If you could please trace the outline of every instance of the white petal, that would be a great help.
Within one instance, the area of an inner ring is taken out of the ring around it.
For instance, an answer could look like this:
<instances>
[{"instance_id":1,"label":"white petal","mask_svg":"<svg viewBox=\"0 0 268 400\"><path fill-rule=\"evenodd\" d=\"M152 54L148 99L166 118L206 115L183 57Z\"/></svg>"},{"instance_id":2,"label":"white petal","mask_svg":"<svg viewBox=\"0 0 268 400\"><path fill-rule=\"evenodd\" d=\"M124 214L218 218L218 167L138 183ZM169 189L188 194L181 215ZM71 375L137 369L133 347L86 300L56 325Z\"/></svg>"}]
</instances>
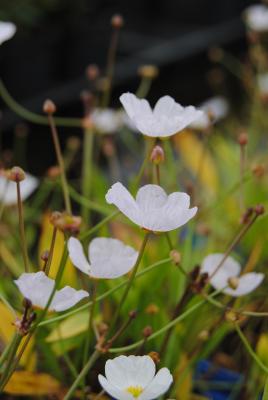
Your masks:
<instances>
[{"instance_id":1,"label":"white petal","mask_svg":"<svg viewBox=\"0 0 268 400\"><path fill-rule=\"evenodd\" d=\"M158 398L166 392L169 388L173 381L173 377L172 376L167 368L163 368L161 369L160 369L151 382L146 388L142 394L140 395L139 400L152 400Z\"/></svg>"},{"instance_id":2,"label":"white petal","mask_svg":"<svg viewBox=\"0 0 268 400\"><path fill-rule=\"evenodd\" d=\"M184 109L183 108L180 104L176 103L174 99L172 97L168 96L162 96L157 102L154 108L153 113L155 117L162 116L160 115L172 116L174 115L174 111L176 112L180 112Z\"/></svg>"},{"instance_id":3,"label":"white petal","mask_svg":"<svg viewBox=\"0 0 268 400\"><path fill-rule=\"evenodd\" d=\"M222 289L228 286L228 282L229 278L233 277L237 277L240 273L241 267L239 263L231 257L229 256L214 275L213 274L222 260L225 255L220 253L216 253L207 256L203 261L201 267L201 273L208 273L209 276L213 275L210 281L213 287L217 289Z\"/></svg>"},{"instance_id":4,"label":"white petal","mask_svg":"<svg viewBox=\"0 0 268 400\"><path fill-rule=\"evenodd\" d=\"M72 307L76 304L81 300L89 296L89 293L83 290L76 290L68 286L67 286L62 289L56 292L53 299L50 307L52 310L59 311L63 311L68 309Z\"/></svg>"},{"instance_id":5,"label":"white petal","mask_svg":"<svg viewBox=\"0 0 268 400\"><path fill-rule=\"evenodd\" d=\"M259 32L268 30L268 7L264 5L260 4L256 4L249 7L245 10L244 15L245 13L246 22L250 28L251 29L255 31L259 31Z\"/></svg>"},{"instance_id":6,"label":"white petal","mask_svg":"<svg viewBox=\"0 0 268 400\"><path fill-rule=\"evenodd\" d=\"M45 307L53 289L55 284L55 281L47 277L44 272L41 271L36 273L23 273L18 279L14 281L18 287L23 296L31 301L34 306L41 308Z\"/></svg>"},{"instance_id":7,"label":"white petal","mask_svg":"<svg viewBox=\"0 0 268 400\"><path fill-rule=\"evenodd\" d=\"M115 133L122 125L122 119L120 115L116 110L110 109L95 109L91 115L92 120L97 129L98 130L104 133Z\"/></svg>"},{"instance_id":8,"label":"white petal","mask_svg":"<svg viewBox=\"0 0 268 400\"><path fill-rule=\"evenodd\" d=\"M91 269L90 276L97 278L102 278L111 279L119 277L125 274L130 271L133 267L136 261L138 256L138 252L131 247L126 245L119 240L110 238L96 238L91 241L89 248L89 257L91 264Z\"/></svg>"},{"instance_id":9,"label":"white petal","mask_svg":"<svg viewBox=\"0 0 268 400\"><path fill-rule=\"evenodd\" d=\"M133 400L133 396L125 391L119 389L112 385L112 383L108 382L108 381L104 376L100 375L98 375L98 379L100 384L105 391L116 400Z\"/></svg>"},{"instance_id":10,"label":"white petal","mask_svg":"<svg viewBox=\"0 0 268 400\"><path fill-rule=\"evenodd\" d=\"M0 45L4 42L8 40L13 37L16 31L16 27L13 23L9 22L0 22Z\"/></svg>"},{"instance_id":11,"label":"white petal","mask_svg":"<svg viewBox=\"0 0 268 400\"><path fill-rule=\"evenodd\" d=\"M85 256L82 245L78 239L71 237L68 241L68 248L69 256L74 266L78 268L81 271L87 274L89 274L91 269L90 265L88 261Z\"/></svg>"},{"instance_id":12,"label":"white petal","mask_svg":"<svg viewBox=\"0 0 268 400\"><path fill-rule=\"evenodd\" d=\"M146 213L151 211L149 210L153 209L158 209L164 205L166 203L167 199L167 195L164 190L160 186L151 184L149 184L140 188L137 193L136 200L137 204L142 211Z\"/></svg>"},{"instance_id":13,"label":"white petal","mask_svg":"<svg viewBox=\"0 0 268 400\"><path fill-rule=\"evenodd\" d=\"M133 372L135 383L138 386L145 387L151 382L154 377L155 373L155 364L151 358L151 357L144 355L146 356L129 356L128 358L131 363L131 369Z\"/></svg>"},{"instance_id":14,"label":"white petal","mask_svg":"<svg viewBox=\"0 0 268 400\"><path fill-rule=\"evenodd\" d=\"M133 119L151 116L152 115L152 111L150 106L147 100L143 99L139 99L138 97L131 93L125 93L120 96L120 101L122 104L125 110L131 119Z\"/></svg>"},{"instance_id":15,"label":"white petal","mask_svg":"<svg viewBox=\"0 0 268 400\"><path fill-rule=\"evenodd\" d=\"M141 225L140 211L135 201L129 192L121 183L117 182L109 189L105 197L108 204L113 204L117 206L120 211L136 224Z\"/></svg>"},{"instance_id":16,"label":"white petal","mask_svg":"<svg viewBox=\"0 0 268 400\"><path fill-rule=\"evenodd\" d=\"M6 205L13 205L17 203L17 194L16 183L12 181L7 180L4 176L0 176L0 202L2 202ZM21 197L22 201L26 200L33 192L36 189L38 185L38 179L29 174L25 174L25 179L20 183Z\"/></svg>"},{"instance_id":17,"label":"white petal","mask_svg":"<svg viewBox=\"0 0 268 400\"><path fill-rule=\"evenodd\" d=\"M232 296L237 297L245 295L251 292L257 288L262 282L264 278L264 274L260 273L256 273L252 272L253 273L248 273L244 275L242 275L239 279L238 287L235 289L229 288L229 287L224 290L224 293Z\"/></svg>"}]
</instances>

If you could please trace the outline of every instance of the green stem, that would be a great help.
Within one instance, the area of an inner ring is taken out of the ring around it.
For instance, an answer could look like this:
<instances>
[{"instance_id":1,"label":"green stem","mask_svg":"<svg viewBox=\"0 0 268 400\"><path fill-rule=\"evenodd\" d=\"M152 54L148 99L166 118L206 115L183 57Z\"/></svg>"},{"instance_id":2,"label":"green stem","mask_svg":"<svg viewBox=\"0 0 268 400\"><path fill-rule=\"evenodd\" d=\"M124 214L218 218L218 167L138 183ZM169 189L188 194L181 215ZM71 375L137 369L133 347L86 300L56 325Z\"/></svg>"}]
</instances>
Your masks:
<instances>
[{"instance_id":1,"label":"green stem","mask_svg":"<svg viewBox=\"0 0 268 400\"><path fill-rule=\"evenodd\" d=\"M82 194L84 198L89 199L91 194L92 181L93 155L93 150L94 134L92 129L86 128L84 129L83 150L82 175ZM84 222L88 227L90 221L89 220L90 217L89 208L82 204L82 210L81 214Z\"/></svg>"},{"instance_id":2,"label":"green stem","mask_svg":"<svg viewBox=\"0 0 268 400\"><path fill-rule=\"evenodd\" d=\"M87 231L82 234L81 234L79 239L82 240L86 239L101 228L101 227L114 218L120 214L120 211L115 211L115 212L109 215L93 227Z\"/></svg>"},{"instance_id":3,"label":"green stem","mask_svg":"<svg viewBox=\"0 0 268 400\"><path fill-rule=\"evenodd\" d=\"M15 334L11 343L10 352L9 350L6 367L1 377L0 384L0 393L2 392L8 381L11 374L12 365L18 348L22 339L22 337L19 333L15 333Z\"/></svg>"},{"instance_id":4,"label":"green stem","mask_svg":"<svg viewBox=\"0 0 268 400\"><path fill-rule=\"evenodd\" d=\"M0 371L2 368L3 364L7 358L9 354L13 347L16 340L17 335L16 332L13 336L12 340L10 342L5 348L2 354L1 353L0 362Z\"/></svg>"},{"instance_id":5,"label":"green stem","mask_svg":"<svg viewBox=\"0 0 268 400\"><path fill-rule=\"evenodd\" d=\"M26 273L29 272L29 262L27 250L27 246L25 234L24 218L23 211L23 205L21 197L20 186L20 182L16 182L17 194L17 200L19 219L19 227L21 243L22 252L25 270Z\"/></svg>"},{"instance_id":6,"label":"green stem","mask_svg":"<svg viewBox=\"0 0 268 400\"><path fill-rule=\"evenodd\" d=\"M98 358L100 357L101 353L97 350L96 349L86 364L81 371L69 390L65 396L64 396L63 400L70 400L73 396L75 391L88 372L89 370Z\"/></svg>"}]
</instances>

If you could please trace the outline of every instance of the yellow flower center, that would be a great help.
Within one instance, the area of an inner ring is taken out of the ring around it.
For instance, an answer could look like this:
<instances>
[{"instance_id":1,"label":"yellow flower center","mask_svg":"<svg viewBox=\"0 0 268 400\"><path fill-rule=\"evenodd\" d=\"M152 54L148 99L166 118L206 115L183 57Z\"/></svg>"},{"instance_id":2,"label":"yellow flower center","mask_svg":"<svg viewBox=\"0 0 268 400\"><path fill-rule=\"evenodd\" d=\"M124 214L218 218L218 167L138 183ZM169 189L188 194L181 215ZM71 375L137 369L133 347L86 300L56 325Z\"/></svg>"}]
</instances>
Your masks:
<instances>
[{"instance_id":1,"label":"yellow flower center","mask_svg":"<svg viewBox=\"0 0 268 400\"><path fill-rule=\"evenodd\" d=\"M128 392L133 395L134 398L138 398L143 391L143 388L140 386L130 386L125 390Z\"/></svg>"}]
</instances>

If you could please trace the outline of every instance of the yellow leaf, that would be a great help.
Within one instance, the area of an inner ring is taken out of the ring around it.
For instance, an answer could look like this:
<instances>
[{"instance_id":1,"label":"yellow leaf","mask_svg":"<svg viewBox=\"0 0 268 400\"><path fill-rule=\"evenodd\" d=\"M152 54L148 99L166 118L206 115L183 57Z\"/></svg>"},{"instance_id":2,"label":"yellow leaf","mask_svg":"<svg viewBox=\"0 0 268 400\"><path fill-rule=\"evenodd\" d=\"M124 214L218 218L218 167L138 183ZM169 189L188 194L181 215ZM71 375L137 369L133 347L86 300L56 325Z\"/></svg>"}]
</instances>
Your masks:
<instances>
[{"instance_id":1,"label":"yellow leaf","mask_svg":"<svg viewBox=\"0 0 268 400\"><path fill-rule=\"evenodd\" d=\"M34 396L53 395L61 394L62 388L59 382L54 378L47 374L41 373L34 373L26 371L15 371L5 388L5 392L14 395Z\"/></svg>"},{"instance_id":2,"label":"yellow leaf","mask_svg":"<svg viewBox=\"0 0 268 400\"><path fill-rule=\"evenodd\" d=\"M49 250L51 242L53 231L53 227L49 220L49 213L45 213L43 217L42 224L42 230L40 239L39 244L39 259L45 250ZM54 279L56 276L63 252L64 244L64 236L62 232L58 231L57 234L56 239L52 261L50 269L49 276ZM68 260L65 267L61 282L62 286L67 285L74 287L76 287L77 280L76 269L72 264L70 260Z\"/></svg>"},{"instance_id":3,"label":"yellow leaf","mask_svg":"<svg viewBox=\"0 0 268 400\"><path fill-rule=\"evenodd\" d=\"M218 186L218 177L216 173L216 167L214 162L209 151L199 139L190 131L184 131L186 132L174 136L174 141L175 147L179 152L180 156L185 164L189 169L193 175L197 177L204 186L211 194L215 194L217 190Z\"/></svg>"},{"instance_id":4,"label":"yellow leaf","mask_svg":"<svg viewBox=\"0 0 268 400\"><path fill-rule=\"evenodd\" d=\"M81 333L87 330L88 328L88 324L89 316L87 311L82 311L71 316L62 322L58 324L58 326L54 329L51 332L46 339L47 342L53 342L55 341L68 339Z\"/></svg>"},{"instance_id":5,"label":"yellow leaf","mask_svg":"<svg viewBox=\"0 0 268 400\"><path fill-rule=\"evenodd\" d=\"M0 332L0 338L6 346L10 342L15 332L14 321L14 316L10 310L8 309L6 305L0 302L0 313L1 317ZM20 361L20 365L25 366L27 370L31 371L35 369L36 361L36 355L33 351L33 347L34 343L33 338L26 348ZM20 346L19 351L22 346L23 340ZM27 338L23 339L24 340Z\"/></svg>"}]
</instances>

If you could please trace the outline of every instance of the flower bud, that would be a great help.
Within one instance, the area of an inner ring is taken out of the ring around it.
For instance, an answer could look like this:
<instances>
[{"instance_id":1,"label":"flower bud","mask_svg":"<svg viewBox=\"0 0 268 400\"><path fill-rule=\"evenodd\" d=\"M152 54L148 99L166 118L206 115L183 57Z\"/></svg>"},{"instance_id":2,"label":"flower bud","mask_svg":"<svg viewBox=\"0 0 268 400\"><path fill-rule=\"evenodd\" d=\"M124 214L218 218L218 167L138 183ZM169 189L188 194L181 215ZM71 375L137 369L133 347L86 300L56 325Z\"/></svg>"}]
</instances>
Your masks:
<instances>
[{"instance_id":1,"label":"flower bud","mask_svg":"<svg viewBox=\"0 0 268 400\"><path fill-rule=\"evenodd\" d=\"M56 111L56 106L54 102L52 100L48 99L44 102L43 107L43 112L47 114L54 114Z\"/></svg>"},{"instance_id":2,"label":"flower bud","mask_svg":"<svg viewBox=\"0 0 268 400\"><path fill-rule=\"evenodd\" d=\"M152 65L143 65L138 68L138 73L141 77L150 79L154 79L158 76L159 72L159 70L156 66Z\"/></svg>"},{"instance_id":3,"label":"flower bud","mask_svg":"<svg viewBox=\"0 0 268 400\"><path fill-rule=\"evenodd\" d=\"M239 284L239 278L235 277L230 277L228 280L228 284L230 288L234 290L237 289L237 288Z\"/></svg>"},{"instance_id":4,"label":"flower bud","mask_svg":"<svg viewBox=\"0 0 268 400\"><path fill-rule=\"evenodd\" d=\"M260 204L260 205L255 206L254 210L257 216L258 214L258 216L264 214L265 210L264 206Z\"/></svg>"},{"instance_id":5,"label":"flower bud","mask_svg":"<svg viewBox=\"0 0 268 400\"><path fill-rule=\"evenodd\" d=\"M265 173L265 169L264 165L258 164L259 165L255 165L252 169L252 173L258 178L259 178L263 177Z\"/></svg>"},{"instance_id":6,"label":"flower bud","mask_svg":"<svg viewBox=\"0 0 268 400\"><path fill-rule=\"evenodd\" d=\"M170 252L170 256L173 262L177 265L179 265L181 261L181 255L177 250L173 250Z\"/></svg>"},{"instance_id":7,"label":"flower bud","mask_svg":"<svg viewBox=\"0 0 268 400\"><path fill-rule=\"evenodd\" d=\"M164 151L162 147L158 145L156 145L153 149L150 156L150 161L156 165L158 165L165 161L165 155Z\"/></svg>"},{"instance_id":8,"label":"flower bud","mask_svg":"<svg viewBox=\"0 0 268 400\"><path fill-rule=\"evenodd\" d=\"M56 211L51 214L50 221L54 227L55 227L63 232L67 232L73 234L78 234L82 221L81 217L79 216L75 216L65 213L61 213Z\"/></svg>"},{"instance_id":9,"label":"flower bud","mask_svg":"<svg viewBox=\"0 0 268 400\"><path fill-rule=\"evenodd\" d=\"M148 305L145 310L145 313L150 315L154 315L158 313L159 312L159 308L156 304L152 303Z\"/></svg>"},{"instance_id":10,"label":"flower bud","mask_svg":"<svg viewBox=\"0 0 268 400\"><path fill-rule=\"evenodd\" d=\"M240 133L240 134L238 138L238 142L240 145L241 146L245 146L248 142L248 137L247 133L244 132Z\"/></svg>"},{"instance_id":11,"label":"flower bud","mask_svg":"<svg viewBox=\"0 0 268 400\"><path fill-rule=\"evenodd\" d=\"M129 312L129 318L131 319L135 319L137 315L137 311L135 310L133 310Z\"/></svg>"},{"instance_id":12,"label":"flower bud","mask_svg":"<svg viewBox=\"0 0 268 400\"><path fill-rule=\"evenodd\" d=\"M6 178L17 183L23 181L25 178L25 173L22 168L16 166L14 167L8 171L7 170Z\"/></svg>"},{"instance_id":13,"label":"flower bud","mask_svg":"<svg viewBox=\"0 0 268 400\"><path fill-rule=\"evenodd\" d=\"M208 340L210 335L208 330L204 329L205 330L200 331L198 335L198 339L201 341L206 341Z\"/></svg>"},{"instance_id":14,"label":"flower bud","mask_svg":"<svg viewBox=\"0 0 268 400\"><path fill-rule=\"evenodd\" d=\"M56 165L55 166L51 166L47 171L47 176L52 179L55 179L60 176L61 172L60 167Z\"/></svg>"},{"instance_id":15,"label":"flower bud","mask_svg":"<svg viewBox=\"0 0 268 400\"><path fill-rule=\"evenodd\" d=\"M122 16L120 14L116 14L112 16L111 20L111 24L113 28L118 29L122 28L124 24L124 20Z\"/></svg>"},{"instance_id":16,"label":"flower bud","mask_svg":"<svg viewBox=\"0 0 268 400\"><path fill-rule=\"evenodd\" d=\"M149 355L147 356L151 357L151 358L154 362L156 364L160 363L160 358L159 353L158 353L154 351L151 352L147 354Z\"/></svg>"},{"instance_id":17,"label":"flower bud","mask_svg":"<svg viewBox=\"0 0 268 400\"><path fill-rule=\"evenodd\" d=\"M145 339L146 338L147 338L151 336L153 332L153 330L151 326L147 326L143 329L142 333Z\"/></svg>"}]
</instances>

